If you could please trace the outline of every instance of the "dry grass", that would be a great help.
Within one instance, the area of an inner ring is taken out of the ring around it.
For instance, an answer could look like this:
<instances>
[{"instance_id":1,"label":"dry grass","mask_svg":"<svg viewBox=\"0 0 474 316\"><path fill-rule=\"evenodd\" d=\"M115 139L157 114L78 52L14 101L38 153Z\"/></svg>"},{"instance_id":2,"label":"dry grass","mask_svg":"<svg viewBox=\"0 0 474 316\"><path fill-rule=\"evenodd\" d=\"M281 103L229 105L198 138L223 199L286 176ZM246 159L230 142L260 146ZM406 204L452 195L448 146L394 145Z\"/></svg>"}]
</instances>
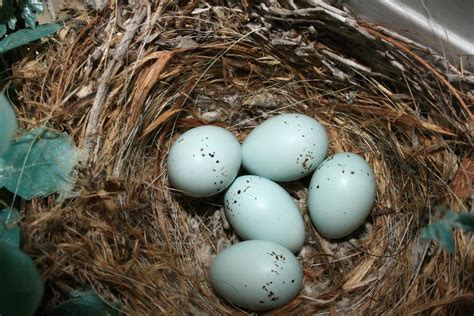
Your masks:
<instances>
[{"instance_id":1,"label":"dry grass","mask_svg":"<svg viewBox=\"0 0 474 316\"><path fill-rule=\"evenodd\" d=\"M18 88L21 126L32 127L46 122L57 129L68 131L88 155L81 169L75 198L60 202L53 198L35 200L23 206L23 247L34 257L47 283L45 310L66 298L71 289L93 288L110 302L119 304L129 314L235 314L238 310L213 294L206 276L213 255L237 240L231 229L225 229L221 217L221 196L209 199L192 199L179 195L168 186L165 161L169 145L177 135L194 126L213 124L229 128L242 140L255 125L279 112L303 112L319 120L330 132L330 153L345 150L362 154L374 168L378 186L377 203L366 225L347 239L332 241L320 237L312 226L306 210L307 180L285 185L303 210L307 229L306 245L299 255L305 273L304 288L294 301L271 314L353 313L358 314L461 314L474 305L474 255L472 235L456 233L457 252L454 256L420 241L419 230L432 220L433 207L442 203L458 210L471 207L469 196L457 196L450 185L461 160L472 155L473 136L468 84L445 80L444 69L415 54L424 49L392 37L379 28L355 21L343 12L314 7L296 0L297 9L276 4L259 7L245 0L232 5L221 1L173 1L148 4L141 8L130 6L110 7L100 15L71 5L66 28L37 56L27 56L14 67L12 81Z\"/></svg>"}]
</instances>

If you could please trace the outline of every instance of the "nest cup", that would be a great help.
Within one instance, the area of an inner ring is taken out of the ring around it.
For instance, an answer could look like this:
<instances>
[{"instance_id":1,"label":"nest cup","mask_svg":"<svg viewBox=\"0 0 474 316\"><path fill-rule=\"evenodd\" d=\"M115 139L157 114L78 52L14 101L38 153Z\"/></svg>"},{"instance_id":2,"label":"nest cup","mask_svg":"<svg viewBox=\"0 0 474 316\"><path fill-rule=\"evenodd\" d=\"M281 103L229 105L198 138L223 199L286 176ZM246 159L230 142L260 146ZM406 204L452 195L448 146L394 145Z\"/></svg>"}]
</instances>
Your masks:
<instances>
[{"instance_id":1,"label":"nest cup","mask_svg":"<svg viewBox=\"0 0 474 316\"><path fill-rule=\"evenodd\" d=\"M472 147L468 91L470 84L448 81L437 58L417 55L423 49L380 28L356 20L347 13L327 6L317 7L303 1L291 6L284 1L254 5L244 1L234 4L177 1L137 7L121 4L107 8L98 15L70 6L66 26L36 56L28 55L14 65L14 86L18 92L20 124L27 129L46 123L71 134L84 152L84 162L80 167L75 197L62 201L53 198L33 200L22 208L23 249L34 258L47 284L43 311L67 299L72 290L92 288L106 300L130 314L231 314L241 310L217 296L209 285L208 272L213 255L239 240L222 218L222 195L206 199L186 198L169 185L166 172L166 158L170 145L180 134L193 127L208 124L229 128L241 141L257 124L279 113L304 113L324 125L330 138L329 154L348 150L364 157L374 170L377 183L376 203L364 226L346 238L338 240L323 239L312 226L306 207L308 178L284 186L298 202L306 223L306 244L298 256L304 270L304 287L296 299L272 313L310 314L317 312L405 314L423 312L452 315L472 306L473 251L469 235L456 232L457 252L454 256L420 241L420 230L432 220L434 205L446 205L457 211L468 208L469 198L455 193L452 180L461 161Z\"/></svg>"}]
</instances>

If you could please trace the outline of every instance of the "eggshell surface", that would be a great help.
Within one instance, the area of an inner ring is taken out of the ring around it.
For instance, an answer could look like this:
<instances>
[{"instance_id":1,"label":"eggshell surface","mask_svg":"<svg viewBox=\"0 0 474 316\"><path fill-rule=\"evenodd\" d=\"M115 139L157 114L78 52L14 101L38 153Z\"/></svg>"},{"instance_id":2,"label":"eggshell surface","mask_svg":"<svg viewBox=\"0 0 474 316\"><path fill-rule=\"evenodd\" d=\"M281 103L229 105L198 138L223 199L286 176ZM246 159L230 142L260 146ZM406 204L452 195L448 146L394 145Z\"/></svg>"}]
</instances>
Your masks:
<instances>
[{"instance_id":1,"label":"eggshell surface","mask_svg":"<svg viewBox=\"0 0 474 316\"><path fill-rule=\"evenodd\" d=\"M304 177L313 172L316 168L325 158L328 148L328 136L323 126L311 117L300 114L283 114L270 118L255 128L247 137L242 146L242 162L244 167L252 174L265 177L274 181L283 182L296 180Z\"/></svg>"},{"instance_id":2,"label":"eggshell surface","mask_svg":"<svg viewBox=\"0 0 474 316\"><path fill-rule=\"evenodd\" d=\"M336 154L330 157L320 164L311 179L308 197L308 206L311 219L316 228L320 234L328 238L341 238L351 233L359 227L365 220L369 214L374 204L376 193L376 185L373 171L366 161L360 156L356 154L346 152Z\"/></svg>"},{"instance_id":3,"label":"eggshell surface","mask_svg":"<svg viewBox=\"0 0 474 316\"><path fill-rule=\"evenodd\" d=\"M177 189L183 191L184 194L196 197L205 197L214 195L226 189L232 182L235 178L240 168L241 162L241 145L232 133L222 128L214 126L201 126L190 130L181 135L171 147L169 153L167 161L168 175L171 182Z\"/></svg>"},{"instance_id":4,"label":"eggshell surface","mask_svg":"<svg viewBox=\"0 0 474 316\"><path fill-rule=\"evenodd\" d=\"M297 206L290 195L278 184L265 178L257 176L242 176L237 178L229 188L225 195L224 201L226 217L234 230L239 236L246 240L252 239L272 241L281 245L294 252L300 250L303 245L305 236L305 230L303 218Z\"/></svg>"},{"instance_id":5,"label":"eggshell surface","mask_svg":"<svg viewBox=\"0 0 474 316\"><path fill-rule=\"evenodd\" d=\"M251 240L235 244L225 249L214 258L210 270L210 282L217 293L234 304L252 310L264 310L273 309L284 305L292 300L301 289L303 277L302 270L295 256L286 248L273 242L256 240Z\"/></svg>"}]
</instances>

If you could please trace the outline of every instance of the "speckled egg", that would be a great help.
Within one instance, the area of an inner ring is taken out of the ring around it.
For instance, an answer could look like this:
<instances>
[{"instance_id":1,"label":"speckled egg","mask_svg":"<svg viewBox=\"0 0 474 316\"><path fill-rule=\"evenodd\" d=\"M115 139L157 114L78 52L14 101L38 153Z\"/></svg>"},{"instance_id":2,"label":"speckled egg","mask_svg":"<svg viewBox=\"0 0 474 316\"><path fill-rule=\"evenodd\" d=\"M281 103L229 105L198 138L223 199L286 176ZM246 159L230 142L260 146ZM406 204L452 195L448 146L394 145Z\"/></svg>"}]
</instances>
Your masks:
<instances>
[{"instance_id":1,"label":"speckled egg","mask_svg":"<svg viewBox=\"0 0 474 316\"><path fill-rule=\"evenodd\" d=\"M316 228L320 234L328 238L341 238L355 231L365 220L369 214L374 204L376 193L376 185L373 171L366 161L359 155L352 153L345 152L336 154L320 164L311 179L308 197L308 206L311 219Z\"/></svg>"},{"instance_id":2,"label":"speckled egg","mask_svg":"<svg viewBox=\"0 0 474 316\"><path fill-rule=\"evenodd\" d=\"M285 247L294 252L300 250L304 242L305 234L305 228L302 216L297 206L290 195L278 184L265 178L257 176L242 176L237 178L229 188L225 195L224 201L226 218L234 230L241 238L246 239L266 240L275 242Z\"/></svg>"},{"instance_id":3,"label":"speckled egg","mask_svg":"<svg viewBox=\"0 0 474 316\"><path fill-rule=\"evenodd\" d=\"M16 129L16 118L15 114L8 101L4 95L0 93L0 156L2 156L7 150L11 142L14 133Z\"/></svg>"},{"instance_id":4,"label":"speckled egg","mask_svg":"<svg viewBox=\"0 0 474 316\"><path fill-rule=\"evenodd\" d=\"M168 175L171 182L175 188L190 196L199 197L205 197L214 195L226 189L234 180L240 168L241 162L241 145L234 135L230 132L222 128L214 126L201 126L190 130L181 135L171 147L168 155L167 164Z\"/></svg>"},{"instance_id":5,"label":"speckled egg","mask_svg":"<svg viewBox=\"0 0 474 316\"><path fill-rule=\"evenodd\" d=\"M256 240L250 240L233 245L225 249L214 258L210 270L210 282L217 293L237 306L253 310L269 310L285 305L295 297L301 289L303 277L302 270L295 256L286 248L273 242Z\"/></svg>"},{"instance_id":6,"label":"speckled egg","mask_svg":"<svg viewBox=\"0 0 474 316\"><path fill-rule=\"evenodd\" d=\"M328 147L328 136L323 126L312 118L301 114L284 114L273 117L267 120L255 128L247 137L242 146L242 162L244 167L252 174L259 175L278 182L284 182L296 180L304 177L313 172L326 156Z\"/></svg>"}]
</instances>

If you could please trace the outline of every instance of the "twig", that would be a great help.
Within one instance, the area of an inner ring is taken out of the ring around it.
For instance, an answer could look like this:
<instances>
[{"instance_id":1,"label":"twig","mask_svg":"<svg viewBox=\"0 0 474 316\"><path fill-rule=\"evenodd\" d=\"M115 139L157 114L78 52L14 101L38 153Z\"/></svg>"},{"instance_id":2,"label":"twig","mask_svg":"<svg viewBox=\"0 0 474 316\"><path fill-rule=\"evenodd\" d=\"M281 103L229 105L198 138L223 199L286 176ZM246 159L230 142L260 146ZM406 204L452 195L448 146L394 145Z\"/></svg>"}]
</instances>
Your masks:
<instances>
[{"instance_id":1,"label":"twig","mask_svg":"<svg viewBox=\"0 0 474 316\"><path fill-rule=\"evenodd\" d=\"M332 12L343 17L345 17L349 16L347 13L329 4L328 4L321 0L309 0L309 1L313 6L317 7L321 7L328 11Z\"/></svg>"},{"instance_id":2,"label":"twig","mask_svg":"<svg viewBox=\"0 0 474 316\"><path fill-rule=\"evenodd\" d=\"M419 52L425 53L424 57L428 58L439 68L444 70L445 72L462 75L462 73L458 69L448 62L448 61L445 57L438 54L437 52L430 48L414 41L396 32L383 27L378 25L371 26L376 30L388 36L406 44L413 49Z\"/></svg>"},{"instance_id":3,"label":"twig","mask_svg":"<svg viewBox=\"0 0 474 316\"><path fill-rule=\"evenodd\" d=\"M472 292L467 292L469 293L464 293L454 296L446 298L434 300L430 302L423 304L417 306L410 311L410 315L413 315L418 314L424 311L432 308L439 307L445 305L451 305L455 303L461 302L465 302L467 307L467 304L472 303L474 299L474 293Z\"/></svg>"},{"instance_id":4,"label":"twig","mask_svg":"<svg viewBox=\"0 0 474 316\"><path fill-rule=\"evenodd\" d=\"M360 71L368 74L372 74L372 70L368 67L362 65L356 62L346 58L340 56L332 52L327 49L322 49L321 52L325 55L326 55L332 59L337 61L342 64L347 66L347 67L356 69Z\"/></svg>"},{"instance_id":5,"label":"twig","mask_svg":"<svg viewBox=\"0 0 474 316\"><path fill-rule=\"evenodd\" d=\"M382 39L398 48L409 55L413 58L424 67L430 71L435 77L445 85L458 101L465 113L470 122L474 122L474 117L469 108L460 95L457 89L453 87L449 81L437 70L432 66L425 60L415 53L404 44L400 42L382 34L378 31L370 27L370 25L365 25L368 32L374 36Z\"/></svg>"},{"instance_id":6,"label":"twig","mask_svg":"<svg viewBox=\"0 0 474 316\"><path fill-rule=\"evenodd\" d=\"M123 60L130 45L132 40L135 36L139 26L146 16L146 8L142 7L136 11L134 16L126 31L122 40L115 52L111 61L104 72L99 81L99 85L89 116L86 129L84 151L85 156L91 159L91 150L95 148L97 144L96 137L97 137L99 116L107 94L109 90L109 81L117 72L123 64Z\"/></svg>"}]
</instances>

